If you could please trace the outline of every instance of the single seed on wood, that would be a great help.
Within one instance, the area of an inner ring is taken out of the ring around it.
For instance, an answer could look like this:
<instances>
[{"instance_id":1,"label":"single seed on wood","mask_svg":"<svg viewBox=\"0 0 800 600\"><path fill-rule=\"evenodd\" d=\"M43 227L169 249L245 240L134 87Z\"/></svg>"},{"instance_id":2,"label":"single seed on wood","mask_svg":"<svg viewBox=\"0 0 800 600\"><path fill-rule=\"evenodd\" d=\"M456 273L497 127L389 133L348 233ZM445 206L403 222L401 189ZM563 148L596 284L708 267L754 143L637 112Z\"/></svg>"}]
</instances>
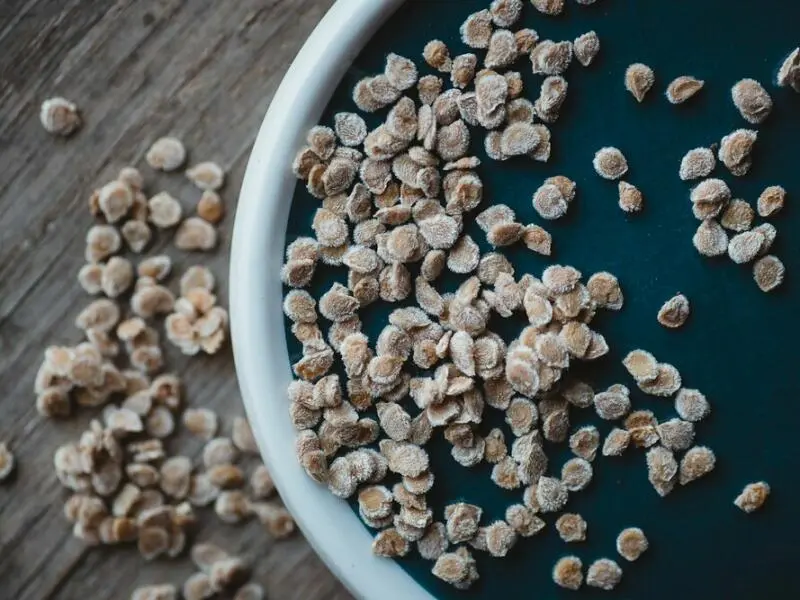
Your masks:
<instances>
[{"instance_id":1,"label":"single seed on wood","mask_svg":"<svg viewBox=\"0 0 800 600\"><path fill-rule=\"evenodd\" d=\"M199 163L187 169L186 175L189 180L198 187L203 190L218 190L224 184L225 176L224 170L216 163L208 161Z\"/></svg>"},{"instance_id":2,"label":"single seed on wood","mask_svg":"<svg viewBox=\"0 0 800 600\"><path fill-rule=\"evenodd\" d=\"M47 99L42 103L39 115L41 124L47 132L51 134L65 137L70 135L76 131L83 123L76 105L63 97L53 97Z\"/></svg>"},{"instance_id":3,"label":"single seed on wood","mask_svg":"<svg viewBox=\"0 0 800 600\"><path fill-rule=\"evenodd\" d=\"M169 172L177 169L182 166L186 159L186 151L185 147L181 141L174 137L163 137L156 140L148 150L145 156L145 160L151 167L155 169Z\"/></svg>"}]
</instances>

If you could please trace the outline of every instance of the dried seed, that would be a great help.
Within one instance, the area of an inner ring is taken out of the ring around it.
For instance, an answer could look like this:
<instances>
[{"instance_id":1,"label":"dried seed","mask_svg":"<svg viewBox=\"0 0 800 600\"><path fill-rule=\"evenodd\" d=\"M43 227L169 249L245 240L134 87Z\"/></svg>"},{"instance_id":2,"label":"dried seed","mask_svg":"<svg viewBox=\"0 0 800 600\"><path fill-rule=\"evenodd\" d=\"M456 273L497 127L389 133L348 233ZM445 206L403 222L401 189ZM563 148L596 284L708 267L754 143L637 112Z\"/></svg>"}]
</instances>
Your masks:
<instances>
[{"instance_id":1,"label":"dried seed","mask_svg":"<svg viewBox=\"0 0 800 600\"><path fill-rule=\"evenodd\" d=\"M564 588L572 590L576 590L580 588L583 583L582 562L578 557L572 556L566 556L558 560L553 570L553 579L555 583Z\"/></svg>"},{"instance_id":2,"label":"dried seed","mask_svg":"<svg viewBox=\"0 0 800 600\"><path fill-rule=\"evenodd\" d=\"M679 481L682 486L708 474L714 469L716 462L716 458L714 453L710 448L702 446L696 446L686 451L681 460L679 470Z\"/></svg>"},{"instance_id":3,"label":"dried seed","mask_svg":"<svg viewBox=\"0 0 800 600\"><path fill-rule=\"evenodd\" d=\"M561 14L565 4L564 0L530 0L536 10L544 14L553 16Z\"/></svg>"},{"instance_id":4,"label":"dried seed","mask_svg":"<svg viewBox=\"0 0 800 600\"><path fill-rule=\"evenodd\" d=\"M500 146L501 152L507 156L519 156L527 154L535 149L540 144L541 139L537 130L532 124L525 122L514 122L507 126L503 132L501 138Z\"/></svg>"},{"instance_id":5,"label":"dried seed","mask_svg":"<svg viewBox=\"0 0 800 600\"><path fill-rule=\"evenodd\" d=\"M425 535L417 541L417 548L420 555L427 560L436 560L448 549L449 543L446 535L444 523L435 522L430 525L426 531Z\"/></svg>"},{"instance_id":6,"label":"dried seed","mask_svg":"<svg viewBox=\"0 0 800 600\"><path fill-rule=\"evenodd\" d=\"M326 161L332 157L336 147L336 138L334 132L331 128L322 126L314 126L309 131L307 135L307 142L311 150L321 159Z\"/></svg>"},{"instance_id":7,"label":"dried seed","mask_svg":"<svg viewBox=\"0 0 800 600\"><path fill-rule=\"evenodd\" d=\"M630 399L627 394L609 390L595 395L594 400L595 409L597 413L602 419L609 420L616 420L621 418L629 412L631 407Z\"/></svg>"},{"instance_id":8,"label":"dried seed","mask_svg":"<svg viewBox=\"0 0 800 600\"><path fill-rule=\"evenodd\" d=\"M160 192L148 200L149 215L148 220L158 228L164 229L172 227L178 224L182 216L182 209L180 203L167 192Z\"/></svg>"},{"instance_id":9,"label":"dried seed","mask_svg":"<svg viewBox=\"0 0 800 600\"><path fill-rule=\"evenodd\" d=\"M783 208L786 196L786 190L782 187L777 185L767 187L760 195L757 202L757 208L759 216L766 217L772 216Z\"/></svg>"},{"instance_id":10,"label":"dried seed","mask_svg":"<svg viewBox=\"0 0 800 600\"><path fill-rule=\"evenodd\" d=\"M126 183L119 181L112 181L102 187L98 192L98 206L109 223L115 223L125 216L133 205L134 197L133 191Z\"/></svg>"},{"instance_id":11,"label":"dried seed","mask_svg":"<svg viewBox=\"0 0 800 600\"><path fill-rule=\"evenodd\" d=\"M734 104L744 119L753 124L759 124L764 121L771 111L773 104L772 99L760 83L752 79L742 79L733 86L731 93Z\"/></svg>"},{"instance_id":12,"label":"dried seed","mask_svg":"<svg viewBox=\"0 0 800 600\"><path fill-rule=\"evenodd\" d=\"M700 254L706 256L719 256L725 254L728 248L728 237L726 233L719 223L713 219L706 219L700 225L694 235L692 240L695 247Z\"/></svg>"},{"instance_id":13,"label":"dried seed","mask_svg":"<svg viewBox=\"0 0 800 600\"><path fill-rule=\"evenodd\" d=\"M679 76L668 85L666 92L666 97L671 104L682 104L698 93L704 86L704 81L695 78L691 76Z\"/></svg>"},{"instance_id":14,"label":"dried seed","mask_svg":"<svg viewBox=\"0 0 800 600\"><path fill-rule=\"evenodd\" d=\"M186 159L186 151L185 147L181 141L174 137L163 137L156 140L148 150L145 156L145 159L149 166L155 169L169 172L177 169L182 166Z\"/></svg>"},{"instance_id":15,"label":"dried seed","mask_svg":"<svg viewBox=\"0 0 800 600\"><path fill-rule=\"evenodd\" d=\"M211 190L205 190L202 194L196 208L198 216L205 221L212 224L216 224L220 222L224 215L224 206L220 197L217 193Z\"/></svg>"},{"instance_id":16,"label":"dried seed","mask_svg":"<svg viewBox=\"0 0 800 600\"><path fill-rule=\"evenodd\" d=\"M680 178L684 181L706 177L711 174L716 165L716 161L713 151L708 148L698 147L687 152L684 156L681 161L679 172Z\"/></svg>"},{"instance_id":17,"label":"dried seed","mask_svg":"<svg viewBox=\"0 0 800 600\"><path fill-rule=\"evenodd\" d=\"M618 185L619 201L619 205L622 210L627 213L633 213L638 212L642 209L643 203L643 196L641 191L635 186L621 180Z\"/></svg>"},{"instance_id":18,"label":"dried seed","mask_svg":"<svg viewBox=\"0 0 800 600\"><path fill-rule=\"evenodd\" d=\"M189 217L182 222L176 231L174 241L176 247L181 250L190 251L207 251L213 249L217 243L217 232L211 224L202 218L196 217Z\"/></svg>"},{"instance_id":19,"label":"dried seed","mask_svg":"<svg viewBox=\"0 0 800 600\"><path fill-rule=\"evenodd\" d=\"M604 147L597 151L594 158L593 163L595 170L601 177L611 180L619 179L628 172L628 163L621 151L613 147Z\"/></svg>"},{"instance_id":20,"label":"dried seed","mask_svg":"<svg viewBox=\"0 0 800 600\"><path fill-rule=\"evenodd\" d=\"M641 63L634 63L629 66L625 73L625 87L634 97L638 102L642 102L645 96L653 86L655 80L653 70L649 67Z\"/></svg>"},{"instance_id":21,"label":"dried seed","mask_svg":"<svg viewBox=\"0 0 800 600\"><path fill-rule=\"evenodd\" d=\"M588 461L593 461L596 455L597 449L599 448L600 436L599 432L595 426L585 426L580 428L571 435L569 439L570 448L575 455Z\"/></svg>"},{"instance_id":22,"label":"dried seed","mask_svg":"<svg viewBox=\"0 0 800 600\"><path fill-rule=\"evenodd\" d=\"M555 527L562 540L567 543L583 541L586 539L587 522L578 514L572 513L564 513L556 520Z\"/></svg>"},{"instance_id":23,"label":"dried seed","mask_svg":"<svg viewBox=\"0 0 800 600\"><path fill-rule=\"evenodd\" d=\"M674 418L659 424L657 428L662 445L668 449L674 451L680 451L687 450L692 444L694 440L694 425L690 422Z\"/></svg>"},{"instance_id":24,"label":"dried seed","mask_svg":"<svg viewBox=\"0 0 800 600\"><path fill-rule=\"evenodd\" d=\"M133 268L130 262L126 259L115 256L110 258L103 268L101 279L101 285L103 293L110 298L116 298L128 290L133 282Z\"/></svg>"},{"instance_id":25,"label":"dried seed","mask_svg":"<svg viewBox=\"0 0 800 600\"><path fill-rule=\"evenodd\" d=\"M418 74L416 66L411 60L395 54L391 53L387 57L385 69L385 75L391 85L400 90L406 90L414 86L417 82L418 78Z\"/></svg>"},{"instance_id":26,"label":"dried seed","mask_svg":"<svg viewBox=\"0 0 800 600\"><path fill-rule=\"evenodd\" d=\"M406 555L410 549L409 542L403 537L398 532L395 528L390 528L379 532L374 539L372 545L372 550L375 555L390 558L394 558Z\"/></svg>"},{"instance_id":27,"label":"dried seed","mask_svg":"<svg viewBox=\"0 0 800 600\"><path fill-rule=\"evenodd\" d=\"M145 527L139 531L138 542L138 550L142 557L147 561L152 560L165 553L169 546L169 534L165 529L158 527Z\"/></svg>"},{"instance_id":28,"label":"dried seed","mask_svg":"<svg viewBox=\"0 0 800 600\"><path fill-rule=\"evenodd\" d=\"M564 483L558 479L544 476L538 479L536 493L536 498L542 513L558 512L565 506L568 499L568 491Z\"/></svg>"},{"instance_id":29,"label":"dried seed","mask_svg":"<svg viewBox=\"0 0 800 600\"><path fill-rule=\"evenodd\" d=\"M53 97L45 100L41 106L39 116L41 124L46 131L51 134L65 137L70 135L82 126L82 120L76 105L63 97Z\"/></svg>"},{"instance_id":30,"label":"dried seed","mask_svg":"<svg viewBox=\"0 0 800 600\"><path fill-rule=\"evenodd\" d=\"M741 232L747 231L751 227L755 212L749 204L743 200L736 199L731 202L722 214L720 222L723 227L732 231Z\"/></svg>"},{"instance_id":31,"label":"dried seed","mask_svg":"<svg viewBox=\"0 0 800 600\"><path fill-rule=\"evenodd\" d=\"M657 316L657 320L662 326L673 329L681 327L685 323L689 316L690 312L690 307L688 299L682 294L678 294L665 302L660 309ZM644 358L644 353L634 356L634 363L637 357Z\"/></svg>"},{"instance_id":32,"label":"dried seed","mask_svg":"<svg viewBox=\"0 0 800 600\"><path fill-rule=\"evenodd\" d=\"M94 263L100 262L119 251L121 247L121 238L119 233L116 228L110 225L95 225L90 228L86 235L86 242L85 257L87 262Z\"/></svg>"},{"instance_id":33,"label":"dried seed","mask_svg":"<svg viewBox=\"0 0 800 600\"><path fill-rule=\"evenodd\" d=\"M102 290L102 277L104 265L90 263L83 266L80 270L77 277L79 284L85 292L91 295L99 294Z\"/></svg>"},{"instance_id":34,"label":"dried seed","mask_svg":"<svg viewBox=\"0 0 800 600\"><path fill-rule=\"evenodd\" d=\"M91 303L79 313L75 320L75 326L82 330L86 331L91 329L108 332L118 323L120 316L120 311L119 307L114 301L106 299L100 299Z\"/></svg>"},{"instance_id":35,"label":"dried seed","mask_svg":"<svg viewBox=\"0 0 800 600\"><path fill-rule=\"evenodd\" d=\"M447 266L452 272L462 274L470 273L477 268L480 258L480 249L469 235L463 235L452 247L447 257Z\"/></svg>"},{"instance_id":36,"label":"dried seed","mask_svg":"<svg viewBox=\"0 0 800 600\"><path fill-rule=\"evenodd\" d=\"M630 352L623 360L623 364L632 377L638 382L652 382L658 377L658 365L657 361L653 355L646 351L637 349Z\"/></svg>"},{"instance_id":37,"label":"dried seed","mask_svg":"<svg viewBox=\"0 0 800 600\"><path fill-rule=\"evenodd\" d=\"M479 49L484 49L488 47L490 38L492 33L492 14L486 9L469 15L460 28L460 33L462 41L469 47Z\"/></svg>"},{"instance_id":38,"label":"dried seed","mask_svg":"<svg viewBox=\"0 0 800 600\"><path fill-rule=\"evenodd\" d=\"M178 598L177 594L177 590L173 584L159 584L157 585L152 585L142 586L133 591L131 596L131 600L175 600Z\"/></svg>"},{"instance_id":39,"label":"dried seed","mask_svg":"<svg viewBox=\"0 0 800 600\"><path fill-rule=\"evenodd\" d=\"M800 48L796 48L787 56L779 69L776 82L779 86L784 87L791 85L796 91L800 86L800 69L798 69L800 61Z\"/></svg>"},{"instance_id":40,"label":"dried seed","mask_svg":"<svg viewBox=\"0 0 800 600\"><path fill-rule=\"evenodd\" d=\"M452 64L451 77L451 81L454 86L460 89L466 88L473 80L477 63L477 58L475 54L463 54L454 58Z\"/></svg>"},{"instance_id":41,"label":"dried seed","mask_svg":"<svg viewBox=\"0 0 800 600\"><path fill-rule=\"evenodd\" d=\"M218 437L208 442L203 449L203 463L206 468L210 468L214 466L221 465L232 464L238 458L238 452L232 441L227 438Z\"/></svg>"},{"instance_id":42,"label":"dried seed","mask_svg":"<svg viewBox=\"0 0 800 600\"><path fill-rule=\"evenodd\" d=\"M187 169L185 174L190 181L199 188L203 190L217 190L223 186L225 178L225 171L216 163L208 161L199 163Z\"/></svg>"},{"instance_id":43,"label":"dried seed","mask_svg":"<svg viewBox=\"0 0 800 600\"><path fill-rule=\"evenodd\" d=\"M294 520L289 512L280 504L276 502L255 502L250 504L250 508L270 535L276 539L284 539L293 534L296 528Z\"/></svg>"},{"instance_id":44,"label":"dried seed","mask_svg":"<svg viewBox=\"0 0 800 600\"><path fill-rule=\"evenodd\" d=\"M174 432L175 426L174 417L172 413L168 408L161 406L157 406L152 409L145 422L145 428L149 436L161 439L168 437Z\"/></svg>"},{"instance_id":45,"label":"dried seed","mask_svg":"<svg viewBox=\"0 0 800 600\"><path fill-rule=\"evenodd\" d=\"M205 440L209 440L213 438L217 431L218 427L218 418L215 412L208 409L202 408L197 409L189 408L184 413L182 418L184 425L189 432Z\"/></svg>"},{"instance_id":46,"label":"dried seed","mask_svg":"<svg viewBox=\"0 0 800 600\"><path fill-rule=\"evenodd\" d=\"M505 518L508 523L514 530L519 535L523 537L530 537L540 532L545 527L545 522L535 515L535 511L528 507L521 504L510 505L506 510Z\"/></svg>"},{"instance_id":47,"label":"dried seed","mask_svg":"<svg viewBox=\"0 0 800 600\"><path fill-rule=\"evenodd\" d=\"M658 374L654 380L649 382L643 381L637 382L640 389L645 393L656 396L668 397L677 392L681 385L681 376L677 369L672 365L665 363L659 363L658 370Z\"/></svg>"},{"instance_id":48,"label":"dried seed","mask_svg":"<svg viewBox=\"0 0 800 600\"><path fill-rule=\"evenodd\" d=\"M678 465L672 452L661 446L656 446L647 451L648 479L661 497L665 496L673 490L677 478Z\"/></svg>"},{"instance_id":49,"label":"dried seed","mask_svg":"<svg viewBox=\"0 0 800 600\"><path fill-rule=\"evenodd\" d=\"M191 461L189 458L182 456L174 456L166 460L161 467L160 472L160 482L162 491L166 494L178 500L184 499L189 492L190 484L190 476L192 468Z\"/></svg>"},{"instance_id":50,"label":"dried seed","mask_svg":"<svg viewBox=\"0 0 800 600\"><path fill-rule=\"evenodd\" d=\"M427 64L441 72L450 72L452 64L447 46L441 40L432 40L426 44L423 50L423 58Z\"/></svg>"},{"instance_id":51,"label":"dried seed","mask_svg":"<svg viewBox=\"0 0 800 600\"><path fill-rule=\"evenodd\" d=\"M631 434L626 430L614 428L607 436L603 446L602 452L604 456L618 456L622 454L629 445Z\"/></svg>"},{"instance_id":52,"label":"dried seed","mask_svg":"<svg viewBox=\"0 0 800 600\"><path fill-rule=\"evenodd\" d=\"M622 557L629 561L635 561L648 549L649 543L643 531L640 528L632 527L621 530L617 538L616 543L617 550Z\"/></svg>"},{"instance_id":53,"label":"dried seed","mask_svg":"<svg viewBox=\"0 0 800 600\"><path fill-rule=\"evenodd\" d=\"M585 488L591 481L593 474L593 470L591 464L586 460L582 458L571 458L563 465L561 477L564 486L570 491L579 491Z\"/></svg>"},{"instance_id":54,"label":"dried seed","mask_svg":"<svg viewBox=\"0 0 800 600\"><path fill-rule=\"evenodd\" d=\"M603 558L595 561L588 567L586 578L586 583L588 586L595 587L608 591L613 589L620 583L622 576L622 570L616 562L610 559Z\"/></svg>"},{"instance_id":55,"label":"dried seed","mask_svg":"<svg viewBox=\"0 0 800 600\"><path fill-rule=\"evenodd\" d=\"M757 132L753 130L739 129L723 137L720 143L718 154L718 158L729 170L734 176L741 176L746 175L752 165L752 159L751 155L752 149L757 139Z\"/></svg>"},{"instance_id":56,"label":"dried seed","mask_svg":"<svg viewBox=\"0 0 800 600\"><path fill-rule=\"evenodd\" d=\"M487 550L493 557L505 557L511 549L516 543L518 536L515 530L503 520L499 520L489 525L485 529L485 535Z\"/></svg>"},{"instance_id":57,"label":"dried seed","mask_svg":"<svg viewBox=\"0 0 800 600\"><path fill-rule=\"evenodd\" d=\"M585 67L591 64L598 53L600 48L600 41L595 31L590 31L576 38L573 43L573 50L576 59Z\"/></svg>"},{"instance_id":58,"label":"dried seed","mask_svg":"<svg viewBox=\"0 0 800 600\"><path fill-rule=\"evenodd\" d=\"M215 501L214 507L215 513L219 519L226 523L235 524L241 522L250 515L250 504L243 492L239 490L228 490L226 491L221 491Z\"/></svg>"},{"instance_id":59,"label":"dried seed","mask_svg":"<svg viewBox=\"0 0 800 600\"><path fill-rule=\"evenodd\" d=\"M757 231L753 230L740 233L731 238L728 247L728 255L736 264L743 264L749 262L755 258L759 253L763 244L764 235Z\"/></svg>"},{"instance_id":60,"label":"dried seed","mask_svg":"<svg viewBox=\"0 0 800 600\"><path fill-rule=\"evenodd\" d=\"M517 48L517 41L515 36L512 32L505 29L497 29L492 34L490 39L487 53L484 59L484 66L488 69L496 69L509 67L518 57Z\"/></svg>"},{"instance_id":61,"label":"dried seed","mask_svg":"<svg viewBox=\"0 0 800 600\"><path fill-rule=\"evenodd\" d=\"M259 584L254 582L251 582L238 589L233 599L234 600L264 600L265 594L263 587Z\"/></svg>"},{"instance_id":62,"label":"dried seed","mask_svg":"<svg viewBox=\"0 0 800 600\"><path fill-rule=\"evenodd\" d=\"M250 569L246 563L241 559L237 557L232 557L217 562L212 565L208 573L211 586L215 591L223 591L229 589L235 589L240 587L246 582L250 575Z\"/></svg>"},{"instance_id":63,"label":"dried seed","mask_svg":"<svg viewBox=\"0 0 800 600\"><path fill-rule=\"evenodd\" d=\"M561 75L569 66L572 59L572 43L568 41L564 41L556 43L550 40L543 40L533 47L530 57L534 74L551 75ZM536 0L539 1L552 1L550 0Z\"/></svg>"},{"instance_id":64,"label":"dried seed","mask_svg":"<svg viewBox=\"0 0 800 600\"><path fill-rule=\"evenodd\" d=\"M782 262L776 257L772 255L767 255L757 260L754 265L753 271L755 280L758 286L762 291L767 292L771 291L780 286L783 281L785 273L785 268Z\"/></svg>"},{"instance_id":65,"label":"dried seed","mask_svg":"<svg viewBox=\"0 0 800 600\"><path fill-rule=\"evenodd\" d=\"M550 256L552 249L552 236L548 232L538 225L527 225L523 234L522 240L529 249L539 254L546 256Z\"/></svg>"}]
</instances>

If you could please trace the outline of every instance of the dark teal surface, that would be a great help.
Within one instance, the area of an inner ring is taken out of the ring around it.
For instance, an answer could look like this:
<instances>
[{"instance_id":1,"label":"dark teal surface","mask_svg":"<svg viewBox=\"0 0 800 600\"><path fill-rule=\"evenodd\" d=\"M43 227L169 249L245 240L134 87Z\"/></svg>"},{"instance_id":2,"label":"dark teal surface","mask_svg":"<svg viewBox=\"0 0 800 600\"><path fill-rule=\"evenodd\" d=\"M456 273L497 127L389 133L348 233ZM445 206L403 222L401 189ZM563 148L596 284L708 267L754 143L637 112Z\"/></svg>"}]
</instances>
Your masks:
<instances>
[{"instance_id":1,"label":"dark teal surface","mask_svg":"<svg viewBox=\"0 0 800 600\"><path fill-rule=\"evenodd\" d=\"M555 533L549 516L547 530L535 538L520 541L506 560L475 552L481 579L469 592L459 592L433 578L429 564L414 554L399 563L435 596L442 598L569 598L576 594L557 588L551 579L551 566L564 554L577 554L586 564L604 555L618 560L625 571L621 585L612 593L583 588L581 596L635 599L745 599L800 598L797 540L800 526L795 507L800 459L795 440L800 414L796 360L800 331L793 277L800 267L800 254L791 238L800 218L792 206L800 189L796 144L800 130L800 95L772 84L781 59L798 43L799 4L785 0L601 0L586 8L569 0L563 16L541 16L525 1L524 26L536 29L541 38L571 39L593 28L601 38L601 53L589 69L574 62L567 74L569 93L559 121L553 125L553 157L545 164L520 159L501 163L486 160L478 169L486 189L484 207L494 202L512 205L522 223L539 222L554 235L554 254L551 261L519 247L506 252L520 276L527 271L537 275L551 262L576 265L586 276L603 269L618 275L626 295L623 311L601 313L592 325L606 336L612 352L589 369L574 369L597 388L620 381L634 387L619 362L628 351L640 347L677 366L687 386L704 390L712 404L712 416L697 427L698 441L716 450L719 467L708 477L661 499L647 482L644 452L634 449L621 458L596 458L594 480L588 490L572 495L568 509L582 514L588 522L588 540L580 544L564 544ZM773 251L786 263L788 279L776 293L763 294L752 280L751 267L699 256L690 242L698 223L691 214L687 185L676 176L681 157L690 148L710 145L734 129L747 126L730 101L730 87L743 76L760 80L772 95L776 107L760 130L753 169L746 178L734 178L721 166L714 173L729 182L734 195L754 203L764 186L781 183L789 192L788 208L772 220L779 232ZM453 55L467 51L458 38L458 27L467 15L488 5L488 0L417 0L407 2L358 57L326 110L323 123L331 124L333 112L355 110L349 91L361 77L383 71L384 56L391 51L419 60L423 44L435 37L446 41ZM486 522L503 516L506 505L519 501L521 492L504 492L490 482L488 465L465 470L450 458L447 444L440 439L433 446L432 468L437 482L429 497L439 520L444 504L461 499L486 507ZM640 215L628 217L617 206L617 184L600 179L591 169L594 152L606 144L619 147L630 161L629 181L643 189L646 207ZM531 206L531 195L544 178L561 173L577 181L579 192L565 220L542 223ZM661 329L654 317L662 302L678 291L689 296L693 312L686 326L676 331ZM631 62L644 62L656 70L656 86L640 105L623 89L623 71ZM615 535L626 526L640 526L650 538L651 550L631 565L615 554ZM763 479L772 484L773 494L763 512L746 516L731 503L744 484ZM298 184L288 227L288 240L311 233L310 222L319 203ZM671 106L662 95L669 81L685 73L706 80L705 90L683 106ZM634 407L653 410L660 419L674 416L673 401L649 397L633 389ZM366 331L374 341L392 307L382 304L361 312ZM326 268L316 274L311 291L320 296L334 278L344 281L345 270ZM571 413L573 427L594 423L604 435L612 428L590 410ZM542 78L532 75L528 59L519 61L528 99L535 99ZM557 474L569 453L559 446L551 451L551 470ZM483 432L501 422L499 415L488 407ZM471 222L467 229L486 251L485 235ZM473 152L485 160L480 132L473 139ZM291 355L299 357L300 347L290 334L286 335ZM505 333L516 334L522 320L505 324ZM411 400L404 403L415 414Z\"/></svg>"}]
</instances>

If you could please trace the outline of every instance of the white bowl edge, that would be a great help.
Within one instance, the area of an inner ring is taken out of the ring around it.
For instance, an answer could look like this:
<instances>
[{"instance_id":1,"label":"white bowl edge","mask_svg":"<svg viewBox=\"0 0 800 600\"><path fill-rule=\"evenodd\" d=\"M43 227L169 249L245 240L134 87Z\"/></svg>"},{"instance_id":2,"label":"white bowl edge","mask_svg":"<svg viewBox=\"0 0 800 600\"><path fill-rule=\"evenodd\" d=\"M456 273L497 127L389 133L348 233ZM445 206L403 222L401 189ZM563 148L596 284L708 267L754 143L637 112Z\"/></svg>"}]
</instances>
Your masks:
<instances>
[{"instance_id":1,"label":"white bowl edge","mask_svg":"<svg viewBox=\"0 0 800 600\"><path fill-rule=\"evenodd\" d=\"M372 536L345 502L310 480L296 461L294 449L295 432L289 417L285 390L292 377L285 338L280 277L287 221L296 180L289 167L309 128L317 123L333 92L357 53L404 0L338 0L316 27L290 67L274 97L257 136L245 174L235 218L230 267L230 302L232 341L237 374L245 407L260 449L283 500L312 546L332 571L356 597L412 600L433 598L394 562L374 556L371 551Z\"/></svg>"}]
</instances>

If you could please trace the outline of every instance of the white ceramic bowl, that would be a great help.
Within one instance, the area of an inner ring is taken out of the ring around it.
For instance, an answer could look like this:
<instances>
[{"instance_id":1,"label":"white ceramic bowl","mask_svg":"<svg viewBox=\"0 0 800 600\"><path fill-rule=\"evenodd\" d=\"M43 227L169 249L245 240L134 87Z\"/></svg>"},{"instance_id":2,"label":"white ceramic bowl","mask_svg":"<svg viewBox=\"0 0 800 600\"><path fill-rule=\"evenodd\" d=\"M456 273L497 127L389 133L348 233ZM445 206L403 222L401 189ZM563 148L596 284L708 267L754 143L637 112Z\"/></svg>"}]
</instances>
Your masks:
<instances>
[{"instance_id":1,"label":"white ceramic bowl","mask_svg":"<svg viewBox=\"0 0 800 600\"><path fill-rule=\"evenodd\" d=\"M233 347L238 377L247 412L260 448L282 498L310 543L339 579L359 598L431 599L428 594L394 562L371 555L371 536L344 501L333 497L327 489L310 481L294 457L295 432L288 416L288 403L285 391L292 377L284 330L280 273L284 250L286 226L296 180L289 167L309 128L316 124L343 75L361 49L403 0L339 0L321 21L298 54L275 95L257 137L246 172L235 218L230 271L230 303Z\"/></svg>"}]
</instances>

